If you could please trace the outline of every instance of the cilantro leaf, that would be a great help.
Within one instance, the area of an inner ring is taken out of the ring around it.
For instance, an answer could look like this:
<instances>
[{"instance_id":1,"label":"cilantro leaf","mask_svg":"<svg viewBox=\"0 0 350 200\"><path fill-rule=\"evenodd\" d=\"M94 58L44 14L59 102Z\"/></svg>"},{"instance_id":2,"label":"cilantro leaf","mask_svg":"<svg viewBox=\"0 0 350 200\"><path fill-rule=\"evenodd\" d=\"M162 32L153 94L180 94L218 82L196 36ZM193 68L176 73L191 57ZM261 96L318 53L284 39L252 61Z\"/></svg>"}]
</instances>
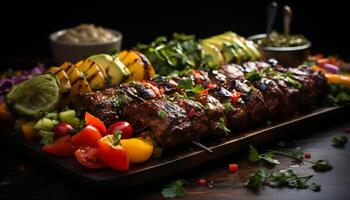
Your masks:
<instances>
[{"instance_id":1,"label":"cilantro leaf","mask_svg":"<svg viewBox=\"0 0 350 200\"><path fill-rule=\"evenodd\" d=\"M248 159L253 162L254 162L258 161L263 160L269 163L269 164L276 165L280 164L280 163L277 159L273 159L274 154L272 152L268 152L263 154L259 154L258 152L253 145L249 145L249 154Z\"/></svg>"},{"instance_id":2,"label":"cilantro leaf","mask_svg":"<svg viewBox=\"0 0 350 200\"><path fill-rule=\"evenodd\" d=\"M322 160L318 160L312 167L315 171L320 172L325 172L330 170L334 168L330 165L328 161Z\"/></svg>"},{"instance_id":3,"label":"cilantro leaf","mask_svg":"<svg viewBox=\"0 0 350 200\"><path fill-rule=\"evenodd\" d=\"M271 152L266 152L268 153L261 154L260 157L263 161L264 160L273 165L279 165L280 163L277 159L273 159L274 154Z\"/></svg>"},{"instance_id":4,"label":"cilantro leaf","mask_svg":"<svg viewBox=\"0 0 350 200\"><path fill-rule=\"evenodd\" d=\"M183 182L185 181L180 179L175 181L174 181L170 184L165 187L162 191L161 193L164 198L168 198L181 197L185 196L186 193L184 187L183 187L185 182Z\"/></svg>"},{"instance_id":5,"label":"cilantro leaf","mask_svg":"<svg viewBox=\"0 0 350 200\"><path fill-rule=\"evenodd\" d=\"M347 142L348 141L348 137L344 135L343 135L339 137L333 137L332 141L333 145L334 146L339 148L343 148Z\"/></svg>"},{"instance_id":6,"label":"cilantro leaf","mask_svg":"<svg viewBox=\"0 0 350 200\"><path fill-rule=\"evenodd\" d=\"M191 78L187 78L185 79L181 79L178 83L177 87L181 89L188 90L192 90L193 88L193 82Z\"/></svg>"},{"instance_id":7,"label":"cilantro leaf","mask_svg":"<svg viewBox=\"0 0 350 200\"><path fill-rule=\"evenodd\" d=\"M296 147L296 148L292 150L292 155L298 159L301 160L299 159L303 159L304 152L302 148L300 147Z\"/></svg>"},{"instance_id":8,"label":"cilantro leaf","mask_svg":"<svg viewBox=\"0 0 350 200\"><path fill-rule=\"evenodd\" d=\"M261 159L258 152L257 151L253 145L249 145L249 154L248 159L253 162L259 161Z\"/></svg>"},{"instance_id":9,"label":"cilantro leaf","mask_svg":"<svg viewBox=\"0 0 350 200\"><path fill-rule=\"evenodd\" d=\"M315 183L312 183L308 185L308 189L313 190L311 191L317 192L321 190L321 186L320 185Z\"/></svg>"},{"instance_id":10,"label":"cilantro leaf","mask_svg":"<svg viewBox=\"0 0 350 200\"><path fill-rule=\"evenodd\" d=\"M253 188L258 188L265 183L268 177L268 173L265 170L259 169L254 173L250 174L247 181L245 182L245 186Z\"/></svg>"}]
</instances>

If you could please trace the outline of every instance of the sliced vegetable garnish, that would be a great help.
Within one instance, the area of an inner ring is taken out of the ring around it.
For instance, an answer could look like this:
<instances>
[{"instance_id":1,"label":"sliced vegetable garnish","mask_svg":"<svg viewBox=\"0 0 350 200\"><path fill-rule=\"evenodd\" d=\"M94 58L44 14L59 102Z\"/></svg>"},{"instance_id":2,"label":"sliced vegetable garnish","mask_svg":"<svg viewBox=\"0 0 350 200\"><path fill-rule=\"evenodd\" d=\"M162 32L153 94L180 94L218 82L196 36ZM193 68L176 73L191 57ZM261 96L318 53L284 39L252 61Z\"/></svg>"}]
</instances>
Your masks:
<instances>
[{"instance_id":1,"label":"sliced vegetable garnish","mask_svg":"<svg viewBox=\"0 0 350 200\"><path fill-rule=\"evenodd\" d=\"M73 156L76 149L76 148L73 144L70 136L67 136L59 138L52 144L44 145L42 149L43 151L56 156L65 157L69 157Z\"/></svg>"},{"instance_id":2,"label":"sliced vegetable garnish","mask_svg":"<svg viewBox=\"0 0 350 200\"><path fill-rule=\"evenodd\" d=\"M103 136L107 134L107 130L103 122L98 118L94 116L88 112L85 112L85 121L86 125L91 125L98 129Z\"/></svg>"},{"instance_id":3,"label":"sliced vegetable garnish","mask_svg":"<svg viewBox=\"0 0 350 200\"><path fill-rule=\"evenodd\" d=\"M82 146L74 152L75 157L78 161L79 163L85 167L92 169L98 169L106 167L106 166L100 158L99 156L99 152L98 148L94 147L84 146Z\"/></svg>"},{"instance_id":4,"label":"sliced vegetable garnish","mask_svg":"<svg viewBox=\"0 0 350 200\"><path fill-rule=\"evenodd\" d=\"M72 139L73 143L78 147L86 145L87 146L96 147L97 143L98 140L101 139L102 136L98 129L90 125L87 126L73 136Z\"/></svg>"}]
</instances>

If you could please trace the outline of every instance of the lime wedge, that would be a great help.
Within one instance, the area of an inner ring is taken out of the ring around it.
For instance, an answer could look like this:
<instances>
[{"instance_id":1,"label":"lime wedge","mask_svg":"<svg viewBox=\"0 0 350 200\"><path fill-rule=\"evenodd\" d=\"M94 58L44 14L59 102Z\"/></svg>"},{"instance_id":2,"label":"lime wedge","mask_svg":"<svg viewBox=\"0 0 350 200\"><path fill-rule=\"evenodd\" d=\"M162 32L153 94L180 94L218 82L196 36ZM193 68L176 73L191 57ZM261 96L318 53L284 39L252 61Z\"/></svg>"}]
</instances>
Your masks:
<instances>
[{"instance_id":1,"label":"lime wedge","mask_svg":"<svg viewBox=\"0 0 350 200\"><path fill-rule=\"evenodd\" d=\"M60 85L56 77L52 74L41 74L43 75L38 75L15 86L11 90L6 96L6 102L10 110L16 114L28 117L38 117L48 111L54 110L59 101L60 97Z\"/></svg>"}]
</instances>

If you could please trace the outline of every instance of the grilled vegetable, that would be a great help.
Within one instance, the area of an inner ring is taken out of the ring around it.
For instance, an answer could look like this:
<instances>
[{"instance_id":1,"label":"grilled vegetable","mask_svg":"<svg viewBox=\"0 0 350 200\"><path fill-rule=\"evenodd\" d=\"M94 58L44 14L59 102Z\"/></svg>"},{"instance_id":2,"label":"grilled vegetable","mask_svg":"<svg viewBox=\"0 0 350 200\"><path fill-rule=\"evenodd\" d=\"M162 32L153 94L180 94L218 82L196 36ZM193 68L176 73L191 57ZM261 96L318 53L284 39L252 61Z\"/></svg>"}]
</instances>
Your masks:
<instances>
[{"instance_id":1,"label":"grilled vegetable","mask_svg":"<svg viewBox=\"0 0 350 200\"><path fill-rule=\"evenodd\" d=\"M119 59L118 57L113 57L107 54L97 54L99 55L95 55L88 58L90 60L92 60L100 65L106 72L112 84L118 84L128 78L130 74L129 70L126 67Z\"/></svg>"},{"instance_id":2,"label":"grilled vegetable","mask_svg":"<svg viewBox=\"0 0 350 200\"><path fill-rule=\"evenodd\" d=\"M130 51L123 51L117 55L123 64L127 67L131 74L127 80L126 79L127 82L133 80L148 80L155 75L155 72L153 67L149 61L144 55L137 51L133 50L128 50Z\"/></svg>"}]
</instances>

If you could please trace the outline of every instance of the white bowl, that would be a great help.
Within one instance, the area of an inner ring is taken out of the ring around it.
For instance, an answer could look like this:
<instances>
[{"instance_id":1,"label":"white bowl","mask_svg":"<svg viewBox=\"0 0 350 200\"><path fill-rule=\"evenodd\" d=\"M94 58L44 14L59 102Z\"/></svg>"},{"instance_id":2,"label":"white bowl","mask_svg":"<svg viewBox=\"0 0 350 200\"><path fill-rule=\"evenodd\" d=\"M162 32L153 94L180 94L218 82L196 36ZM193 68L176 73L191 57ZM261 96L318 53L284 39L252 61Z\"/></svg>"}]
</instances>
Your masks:
<instances>
[{"instance_id":1,"label":"white bowl","mask_svg":"<svg viewBox=\"0 0 350 200\"><path fill-rule=\"evenodd\" d=\"M105 29L115 35L117 39L109 42L104 42L82 43L70 43L59 41L58 42L58 38L68 30L66 29L54 32L50 34L49 38L54 59L58 65L59 65L67 61L74 63L80 60L88 57L95 54L106 53L116 52L120 51L122 43L122 34L118 31L110 29Z\"/></svg>"}]
</instances>

